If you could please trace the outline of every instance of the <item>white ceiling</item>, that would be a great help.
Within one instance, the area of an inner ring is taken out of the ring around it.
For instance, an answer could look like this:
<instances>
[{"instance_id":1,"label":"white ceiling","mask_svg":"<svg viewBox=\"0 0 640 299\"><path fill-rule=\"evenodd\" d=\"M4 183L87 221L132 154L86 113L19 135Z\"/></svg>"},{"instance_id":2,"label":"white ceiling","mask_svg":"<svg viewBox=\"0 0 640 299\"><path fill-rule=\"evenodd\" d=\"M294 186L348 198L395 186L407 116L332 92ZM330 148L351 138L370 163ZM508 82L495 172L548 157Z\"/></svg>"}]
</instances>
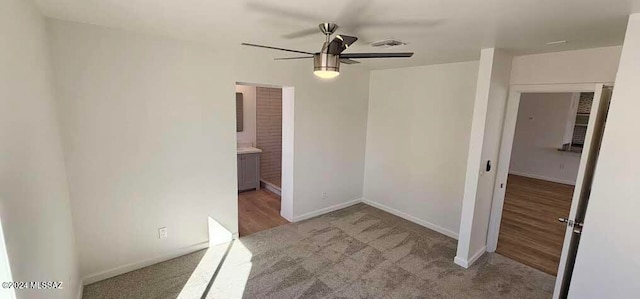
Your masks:
<instances>
[{"instance_id":1,"label":"white ceiling","mask_svg":"<svg viewBox=\"0 0 640 299\"><path fill-rule=\"evenodd\" d=\"M324 38L320 33L300 38L292 39L284 36L304 29L315 28L320 21L332 21L345 25L341 33L357 35L360 39L348 52L415 51L412 59L387 59L366 62L370 67L377 69L479 59L479 49L487 47L505 48L517 54L537 53L617 45L622 44L628 14L640 11L640 0L401 0L326 0L318 1L284 0L36 0L43 13L49 17L180 38L215 45L248 42L315 52L319 50ZM396 37L409 45L383 50L370 47L367 42ZM547 41L568 40L566 44L546 45ZM398 26L397 22L408 22L417 24L413 26ZM391 23L387 28L373 23ZM357 29L352 28L354 23L364 25ZM296 56L283 52L283 57ZM254 51L272 51L260 49Z\"/></svg>"}]
</instances>

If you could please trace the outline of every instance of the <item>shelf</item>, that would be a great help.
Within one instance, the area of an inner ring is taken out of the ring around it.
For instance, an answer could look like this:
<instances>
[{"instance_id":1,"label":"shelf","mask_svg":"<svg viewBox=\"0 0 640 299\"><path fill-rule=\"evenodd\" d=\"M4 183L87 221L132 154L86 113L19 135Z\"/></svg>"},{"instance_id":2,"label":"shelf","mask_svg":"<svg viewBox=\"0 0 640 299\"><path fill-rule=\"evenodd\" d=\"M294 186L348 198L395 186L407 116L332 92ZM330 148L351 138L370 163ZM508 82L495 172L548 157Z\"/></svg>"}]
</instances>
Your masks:
<instances>
[{"instance_id":1,"label":"shelf","mask_svg":"<svg viewBox=\"0 0 640 299\"><path fill-rule=\"evenodd\" d=\"M573 147L569 148L558 148L557 151L563 152L578 153L582 153L583 149L582 147Z\"/></svg>"},{"instance_id":2,"label":"shelf","mask_svg":"<svg viewBox=\"0 0 640 299\"><path fill-rule=\"evenodd\" d=\"M557 151L565 152L578 153L582 153L583 149L583 145L575 145L565 144L561 147L563 148L557 148Z\"/></svg>"}]
</instances>

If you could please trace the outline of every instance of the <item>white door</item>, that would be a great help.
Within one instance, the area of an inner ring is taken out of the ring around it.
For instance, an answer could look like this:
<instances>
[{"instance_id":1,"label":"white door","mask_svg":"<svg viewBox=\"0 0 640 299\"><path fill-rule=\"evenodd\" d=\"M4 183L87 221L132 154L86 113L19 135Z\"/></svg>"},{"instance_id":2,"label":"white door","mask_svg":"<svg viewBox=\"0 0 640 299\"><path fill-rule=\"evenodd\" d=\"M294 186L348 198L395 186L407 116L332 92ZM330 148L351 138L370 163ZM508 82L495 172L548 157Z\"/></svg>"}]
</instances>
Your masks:
<instances>
[{"instance_id":1,"label":"white door","mask_svg":"<svg viewBox=\"0 0 640 299\"><path fill-rule=\"evenodd\" d=\"M553 298L566 298L572 274L579 243L580 237L592 184L593 176L596 166L612 92L612 88L604 86L603 84L598 84L595 91L591 112L592 111L588 124L584 146L581 158L569 216L567 219L559 219L559 221L566 223L567 227L558 270Z\"/></svg>"}]
</instances>

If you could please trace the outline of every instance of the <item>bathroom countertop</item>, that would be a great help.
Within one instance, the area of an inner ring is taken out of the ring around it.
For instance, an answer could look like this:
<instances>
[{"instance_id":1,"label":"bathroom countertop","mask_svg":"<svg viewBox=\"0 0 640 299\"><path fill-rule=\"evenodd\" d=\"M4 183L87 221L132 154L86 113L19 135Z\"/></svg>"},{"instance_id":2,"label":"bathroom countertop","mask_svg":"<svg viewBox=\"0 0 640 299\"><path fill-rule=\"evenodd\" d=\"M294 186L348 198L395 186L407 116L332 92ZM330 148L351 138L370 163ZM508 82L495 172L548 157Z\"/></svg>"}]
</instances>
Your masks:
<instances>
[{"instance_id":1,"label":"bathroom countertop","mask_svg":"<svg viewBox=\"0 0 640 299\"><path fill-rule=\"evenodd\" d=\"M237 155L244 154L261 153L262 151L261 149L253 147L240 147L238 148L237 149Z\"/></svg>"}]
</instances>

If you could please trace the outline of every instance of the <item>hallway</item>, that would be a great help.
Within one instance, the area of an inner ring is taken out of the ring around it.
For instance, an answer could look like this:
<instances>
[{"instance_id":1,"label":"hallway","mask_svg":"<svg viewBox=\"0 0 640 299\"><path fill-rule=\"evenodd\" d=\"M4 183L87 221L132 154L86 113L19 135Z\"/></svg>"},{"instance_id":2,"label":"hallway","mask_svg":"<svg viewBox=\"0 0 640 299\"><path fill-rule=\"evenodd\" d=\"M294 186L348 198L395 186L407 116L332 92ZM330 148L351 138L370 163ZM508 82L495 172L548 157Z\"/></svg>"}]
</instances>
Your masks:
<instances>
[{"instance_id":1,"label":"hallway","mask_svg":"<svg viewBox=\"0 0 640 299\"><path fill-rule=\"evenodd\" d=\"M512 259L552 275L556 275L564 238L566 226L558 222L558 217L568 217L574 186L514 175L509 175L506 192L498 242L497 252Z\"/></svg>"}]
</instances>

